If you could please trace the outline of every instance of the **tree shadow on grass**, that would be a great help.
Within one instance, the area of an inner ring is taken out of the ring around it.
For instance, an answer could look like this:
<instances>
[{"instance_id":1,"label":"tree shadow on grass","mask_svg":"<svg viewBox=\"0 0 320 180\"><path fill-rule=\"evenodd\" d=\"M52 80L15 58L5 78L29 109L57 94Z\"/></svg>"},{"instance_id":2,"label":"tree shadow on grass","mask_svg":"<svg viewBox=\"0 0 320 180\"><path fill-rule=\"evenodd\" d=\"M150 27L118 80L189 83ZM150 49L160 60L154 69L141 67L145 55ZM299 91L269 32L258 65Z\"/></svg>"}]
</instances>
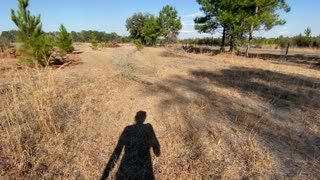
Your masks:
<instances>
[{"instance_id":1,"label":"tree shadow on grass","mask_svg":"<svg viewBox=\"0 0 320 180\"><path fill-rule=\"evenodd\" d=\"M282 162L287 169L288 176L294 176L298 174L302 168L299 162L320 157L320 136L317 132L309 129L305 124L312 124L318 129L320 125L316 118L320 105L320 79L290 74L284 74L277 72L254 68L236 67L215 71L196 70L190 71L190 76L173 76L153 86L150 92L165 94L167 98L162 101L159 105L160 110L164 111L174 107L179 107L179 112L185 117L185 123L188 128L189 137L196 136L197 132L193 129L201 129L201 131L210 131L210 124L214 121L229 119L229 122L223 121L226 126L235 126L238 130L257 135L262 141L265 146L280 159L284 161L286 156L291 156L293 162ZM217 87L235 91L248 98L259 98L254 100L268 105L261 112L260 107L249 106L247 102L227 96L214 89ZM188 104L198 104L205 104L207 108L199 115L203 120L201 125L193 119L188 119ZM269 116L270 111L274 111L283 119L273 116ZM294 128L291 124L301 125L301 129ZM296 116L298 111L302 111L302 115ZM188 141L193 138L185 138ZM285 114L294 115L289 117ZM306 113L310 115L305 117Z\"/></svg>"},{"instance_id":2,"label":"tree shadow on grass","mask_svg":"<svg viewBox=\"0 0 320 180\"><path fill-rule=\"evenodd\" d=\"M160 145L156 137L155 133L151 124L143 124L146 118L146 112L142 111L138 111L136 115L135 120L136 120L136 124L126 127L122 133L120 137L117 145L106 166L102 175L100 179L107 179L111 171L120 157L123 148L124 149L124 153L120 163L120 165L115 177L115 178L120 180L125 179L135 179L150 180L154 179L154 175L150 151L151 147L156 156L160 156Z\"/></svg>"},{"instance_id":3,"label":"tree shadow on grass","mask_svg":"<svg viewBox=\"0 0 320 180\"><path fill-rule=\"evenodd\" d=\"M313 132L299 132L293 129L287 128L277 123L276 120L281 120L288 123L297 123L295 121L302 121L302 119L293 118L286 114L294 114L298 111L307 112L310 116L306 118L306 122L318 126L320 125L316 119L317 113L320 108L320 79L293 75L284 74L267 70L253 68L233 67L230 69L225 69L218 72L202 71L192 71L191 75L204 83L212 83L218 86L229 89L233 89L245 96L255 95L262 99L262 102L268 103L271 107L273 111L277 111L280 117L269 119L271 118L262 118L260 114L255 113L257 109L251 108L246 108L246 112L244 110L242 113L246 113L249 119L262 119L261 127L257 128L257 132L263 135L267 138L271 137L275 140L280 139L280 143L285 143L291 148L307 156L316 154L320 155L318 151L320 136ZM244 122L242 124L254 126L256 123ZM242 114L239 112L230 112L227 114ZM281 132L272 132L275 130L279 130ZM299 122L302 126L304 122ZM225 111L231 111L226 109ZM294 137L296 134L296 140Z\"/></svg>"},{"instance_id":4,"label":"tree shadow on grass","mask_svg":"<svg viewBox=\"0 0 320 180\"><path fill-rule=\"evenodd\" d=\"M212 72L208 71L192 71L191 74L199 80L209 80L209 83L213 83L221 87L228 88L232 88L237 90L245 94L251 93L257 95L266 101L271 103L275 108L300 108L302 104L308 107L320 108L320 103L313 99L319 95L320 83L320 79L303 77L301 76L284 74L267 70L251 68L235 67L230 68L232 69L224 69L217 73Z\"/></svg>"},{"instance_id":5,"label":"tree shadow on grass","mask_svg":"<svg viewBox=\"0 0 320 180\"><path fill-rule=\"evenodd\" d=\"M251 58L260 58L266 60L271 60L276 62L274 63L280 64L291 63L299 66L304 65L310 68L315 69L320 69L320 55L308 55L300 54L288 55L286 58L284 54L279 54L257 53L250 53L249 56ZM243 56L246 54L239 54Z\"/></svg>"}]
</instances>

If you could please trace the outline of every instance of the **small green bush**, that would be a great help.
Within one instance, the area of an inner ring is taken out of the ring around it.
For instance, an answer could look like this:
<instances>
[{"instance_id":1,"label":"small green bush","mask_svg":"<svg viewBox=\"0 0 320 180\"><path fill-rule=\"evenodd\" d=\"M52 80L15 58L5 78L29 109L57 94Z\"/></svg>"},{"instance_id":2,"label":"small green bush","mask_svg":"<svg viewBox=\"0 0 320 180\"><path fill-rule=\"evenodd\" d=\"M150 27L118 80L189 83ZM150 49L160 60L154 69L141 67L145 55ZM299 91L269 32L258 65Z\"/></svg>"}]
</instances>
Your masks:
<instances>
[{"instance_id":1,"label":"small green bush","mask_svg":"<svg viewBox=\"0 0 320 180\"><path fill-rule=\"evenodd\" d=\"M11 46L11 44L9 40L9 39L1 37L0 38L0 52L5 50Z\"/></svg>"},{"instance_id":2,"label":"small green bush","mask_svg":"<svg viewBox=\"0 0 320 180\"><path fill-rule=\"evenodd\" d=\"M141 40L142 39L136 39L134 43L135 43L135 45L137 48L139 50L143 49L143 44Z\"/></svg>"},{"instance_id":3,"label":"small green bush","mask_svg":"<svg viewBox=\"0 0 320 180\"><path fill-rule=\"evenodd\" d=\"M26 59L34 62L39 65L44 66L48 65L47 61L50 55L51 51L51 45L48 41L48 38L42 29L42 23L41 25L40 15L36 16L32 16L27 8L29 4L29 0L19 0L18 2L19 4L17 12L11 9L11 18L12 20L18 28L18 36L19 40L23 43L20 49L23 53L27 55Z\"/></svg>"},{"instance_id":4,"label":"small green bush","mask_svg":"<svg viewBox=\"0 0 320 180\"><path fill-rule=\"evenodd\" d=\"M64 27L65 26L61 24L60 29L60 31L58 35L57 42L57 43L60 48L68 53L72 52L74 49L73 45L72 45L73 43L71 35L66 31L68 30Z\"/></svg>"},{"instance_id":5,"label":"small green bush","mask_svg":"<svg viewBox=\"0 0 320 180\"><path fill-rule=\"evenodd\" d=\"M99 46L99 42L98 42L95 34L92 34L91 39L91 47L93 50L97 50Z\"/></svg>"}]
</instances>

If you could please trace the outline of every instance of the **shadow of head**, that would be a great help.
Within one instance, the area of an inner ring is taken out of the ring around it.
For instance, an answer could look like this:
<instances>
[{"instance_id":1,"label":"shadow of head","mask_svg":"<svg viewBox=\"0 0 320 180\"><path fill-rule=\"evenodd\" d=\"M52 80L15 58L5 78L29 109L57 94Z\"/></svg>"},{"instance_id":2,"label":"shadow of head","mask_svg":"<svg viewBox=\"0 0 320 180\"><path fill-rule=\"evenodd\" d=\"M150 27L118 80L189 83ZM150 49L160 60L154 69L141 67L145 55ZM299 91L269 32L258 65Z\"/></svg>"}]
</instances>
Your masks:
<instances>
[{"instance_id":1,"label":"shadow of head","mask_svg":"<svg viewBox=\"0 0 320 180\"><path fill-rule=\"evenodd\" d=\"M136 114L135 118L136 124L141 125L145 122L147 115L148 114L144 111L138 111Z\"/></svg>"}]
</instances>

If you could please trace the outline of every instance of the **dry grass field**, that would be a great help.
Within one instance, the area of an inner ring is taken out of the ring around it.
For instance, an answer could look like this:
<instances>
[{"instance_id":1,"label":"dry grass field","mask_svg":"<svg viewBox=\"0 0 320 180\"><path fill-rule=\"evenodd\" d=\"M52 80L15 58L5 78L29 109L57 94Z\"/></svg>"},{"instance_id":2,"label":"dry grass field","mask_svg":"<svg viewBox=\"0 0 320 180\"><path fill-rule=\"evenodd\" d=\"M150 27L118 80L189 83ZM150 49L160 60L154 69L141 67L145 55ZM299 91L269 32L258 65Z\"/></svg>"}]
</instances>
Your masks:
<instances>
[{"instance_id":1,"label":"dry grass field","mask_svg":"<svg viewBox=\"0 0 320 180\"><path fill-rule=\"evenodd\" d=\"M61 69L33 69L25 67L18 70L9 68L14 65L13 60L0 59L0 179L99 179L117 145L119 137L126 127L135 123L134 118L137 112L142 110L147 113L146 122L151 124L160 145L161 154L158 158L151 152L154 175L156 179L320 179L320 69L306 65L242 57L228 54L212 56L207 54L189 54L176 47L166 48L155 48L149 47L139 51L132 45L123 45L119 48L107 48L97 51L92 51L88 44L77 44L77 49L84 51L80 56L82 64ZM114 179L121 161L118 161L108 177Z\"/></svg>"}]
</instances>

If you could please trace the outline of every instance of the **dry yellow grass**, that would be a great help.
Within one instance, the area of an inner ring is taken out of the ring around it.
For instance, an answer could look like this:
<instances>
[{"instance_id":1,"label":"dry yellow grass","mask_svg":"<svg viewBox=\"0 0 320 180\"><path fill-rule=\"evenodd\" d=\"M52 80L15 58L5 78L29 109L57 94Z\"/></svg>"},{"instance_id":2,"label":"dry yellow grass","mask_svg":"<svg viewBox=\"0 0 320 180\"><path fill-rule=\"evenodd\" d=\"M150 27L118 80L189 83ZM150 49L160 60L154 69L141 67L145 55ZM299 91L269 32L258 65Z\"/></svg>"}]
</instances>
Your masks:
<instances>
[{"instance_id":1,"label":"dry yellow grass","mask_svg":"<svg viewBox=\"0 0 320 180\"><path fill-rule=\"evenodd\" d=\"M187 54L182 51L159 48L146 48L139 52L131 45L125 45L120 48L92 51L88 44L78 44L78 48L84 52L81 56L83 64L59 70L42 69L4 70L0 76L0 174L3 179L94 179L99 178L113 151L124 128L134 122L135 113L141 109L147 112L147 123L152 124L161 146L161 157L152 156L155 179L310 179L320 179L319 147L320 143L320 73L319 69L256 59L248 59L232 55L222 55L214 56ZM118 163L109 176L113 179L118 167Z\"/></svg>"}]
</instances>

